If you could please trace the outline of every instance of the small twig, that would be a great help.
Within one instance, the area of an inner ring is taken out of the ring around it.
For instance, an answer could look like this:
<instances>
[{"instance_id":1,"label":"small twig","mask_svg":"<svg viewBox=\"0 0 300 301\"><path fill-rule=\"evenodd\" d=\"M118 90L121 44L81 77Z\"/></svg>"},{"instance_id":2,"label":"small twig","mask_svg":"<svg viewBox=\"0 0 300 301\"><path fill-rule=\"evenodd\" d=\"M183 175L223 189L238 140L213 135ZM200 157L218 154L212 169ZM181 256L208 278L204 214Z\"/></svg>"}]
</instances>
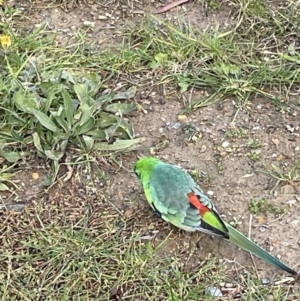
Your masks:
<instances>
[{"instance_id":1,"label":"small twig","mask_svg":"<svg viewBox=\"0 0 300 301\"><path fill-rule=\"evenodd\" d=\"M63 180L64 182L68 181L72 177L74 169L70 166L72 165L67 164L67 162L65 162L66 164L66 166L68 170L66 174L66 176Z\"/></svg>"},{"instance_id":2,"label":"small twig","mask_svg":"<svg viewBox=\"0 0 300 301\"><path fill-rule=\"evenodd\" d=\"M179 1L171 3L163 7L156 12L158 14L164 13L172 9L173 8L185 3L189 1L190 0L179 0Z\"/></svg>"},{"instance_id":3,"label":"small twig","mask_svg":"<svg viewBox=\"0 0 300 301\"><path fill-rule=\"evenodd\" d=\"M230 123L230 124L234 124L237 117L239 113L242 108L240 107L238 107L231 122Z\"/></svg>"},{"instance_id":4,"label":"small twig","mask_svg":"<svg viewBox=\"0 0 300 301\"><path fill-rule=\"evenodd\" d=\"M276 285L281 285L285 283L295 281L295 278L291 277L286 277L288 278L285 278L281 280L277 281L272 284Z\"/></svg>"},{"instance_id":5,"label":"small twig","mask_svg":"<svg viewBox=\"0 0 300 301\"><path fill-rule=\"evenodd\" d=\"M111 206L112 207L122 216L124 216L124 214L110 201L106 198L105 197L105 201L109 203Z\"/></svg>"},{"instance_id":6,"label":"small twig","mask_svg":"<svg viewBox=\"0 0 300 301\"><path fill-rule=\"evenodd\" d=\"M250 240L251 238L251 231L252 221L253 217L251 213L249 219L248 237ZM251 255L252 262L254 266L257 278L259 278L259 276L255 262L252 254L250 252L250 257Z\"/></svg>"},{"instance_id":7,"label":"small twig","mask_svg":"<svg viewBox=\"0 0 300 301\"><path fill-rule=\"evenodd\" d=\"M279 216L275 219L268 222L266 223L268 224L272 223L282 218L288 211L283 212L280 216Z\"/></svg>"}]
</instances>

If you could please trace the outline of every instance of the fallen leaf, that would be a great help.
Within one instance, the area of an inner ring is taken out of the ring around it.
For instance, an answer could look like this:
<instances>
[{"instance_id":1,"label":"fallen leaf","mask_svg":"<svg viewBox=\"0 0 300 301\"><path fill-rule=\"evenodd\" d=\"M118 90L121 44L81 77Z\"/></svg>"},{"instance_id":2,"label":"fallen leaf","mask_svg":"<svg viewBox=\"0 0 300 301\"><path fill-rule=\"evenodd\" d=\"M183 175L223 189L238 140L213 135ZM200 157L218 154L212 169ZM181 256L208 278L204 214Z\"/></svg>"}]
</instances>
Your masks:
<instances>
[{"instance_id":1,"label":"fallen leaf","mask_svg":"<svg viewBox=\"0 0 300 301\"><path fill-rule=\"evenodd\" d=\"M259 224L265 224L267 221L268 220L264 217L261 216L257 217L257 220Z\"/></svg>"},{"instance_id":2,"label":"fallen leaf","mask_svg":"<svg viewBox=\"0 0 300 301\"><path fill-rule=\"evenodd\" d=\"M67 165L68 172L67 170L66 177L62 180L65 182L69 180L72 176L73 172L73 168L69 165Z\"/></svg>"},{"instance_id":3,"label":"fallen leaf","mask_svg":"<svg viewBox=\"0 0 300 301\"><path fill-rule=\"evenodd\" d=\"M110 300L120 300L119 289L119 287L117 283L112 287L112 288L110 292Z\"/></svg>"},{"instance_id":4,"label":"fallen leaf","mask_svg":"<svg viewBox=\"0 0 300 301\"><path fill-rule=\"evenodd\" d=\"M272 142L274 143L277 148L280 142L279 139L275 138L272 138Z\"/></svg>"},{"instance_id":5,"label":"fallen leaf","mask_svg":"<svg viewBox=\"0 0 300 301\"><path fill-rule=\"evenodd\" d=\"M35 172L36 173L32 173L32 179L35 180L39 179L39 173Z\"/></svg>"},{"instance_id":6,"label":"fallen leaf","mask_svg":"<svg viewBox=\"0 0 300 301\"><path fill-rule=\"evenodd\" d=\"M180 121L185 119L188 117L185 115L178 115L178 121Z\"/></svg>"},{"instance_id":7,"label":"fallen leaf","mask_svg":"<svg viewBox=\"0 0 300 301\"><path fill-rule=\"evenodd\" d=\"M104 151L121 151L126 149L127 150L132 150L133 147L138 146L136 145L146 140L143 138L135 138L137 139L125 140L116 140L113 144L103 143L95 143L94 148L94 149Z\"/></svg>"}]
</instances>

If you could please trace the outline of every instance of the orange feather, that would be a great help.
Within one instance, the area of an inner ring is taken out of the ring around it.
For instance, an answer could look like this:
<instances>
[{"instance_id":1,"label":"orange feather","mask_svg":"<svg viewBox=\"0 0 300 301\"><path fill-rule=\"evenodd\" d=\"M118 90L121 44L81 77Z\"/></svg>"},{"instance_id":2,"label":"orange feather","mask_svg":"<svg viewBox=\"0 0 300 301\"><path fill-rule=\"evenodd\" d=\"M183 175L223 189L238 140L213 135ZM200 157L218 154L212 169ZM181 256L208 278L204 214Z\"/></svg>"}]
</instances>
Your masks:
<instances>
[{"instance_id":1,"label":"orange feather","mask_svg":"<svg viewBox=\"0 0 300 301\"><path fill-rule=\"evenodd\" d=\"M202 203L200 197L195 194L192 192L190 193L188 193L189 200L192 205L198 209L202 217L208 212L210 212L210 209Z\"/></svg>"}]
</instances>

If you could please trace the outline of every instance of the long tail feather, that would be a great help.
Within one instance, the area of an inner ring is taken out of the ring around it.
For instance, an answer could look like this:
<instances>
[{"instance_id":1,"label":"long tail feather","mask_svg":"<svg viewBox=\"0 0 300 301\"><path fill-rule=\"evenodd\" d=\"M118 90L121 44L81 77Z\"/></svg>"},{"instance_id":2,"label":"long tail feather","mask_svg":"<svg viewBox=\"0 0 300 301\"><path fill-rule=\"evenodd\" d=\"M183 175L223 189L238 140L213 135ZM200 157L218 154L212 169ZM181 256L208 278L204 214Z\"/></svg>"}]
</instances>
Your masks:
<instances>
[{"instance_id":1,"label":"long tail feather","mask_svg":"<svg viewBox=\"0 0 300 301\"><path fill-rule=\"evenodd\" d=\"M229 232L229 241L239 247L255 255L265 261L276 267L285 271L293 275L298 275L297 272L283 263L278 259L256 244L230 225L226 223L226 226Z\"/></svg>"}]
</instances>

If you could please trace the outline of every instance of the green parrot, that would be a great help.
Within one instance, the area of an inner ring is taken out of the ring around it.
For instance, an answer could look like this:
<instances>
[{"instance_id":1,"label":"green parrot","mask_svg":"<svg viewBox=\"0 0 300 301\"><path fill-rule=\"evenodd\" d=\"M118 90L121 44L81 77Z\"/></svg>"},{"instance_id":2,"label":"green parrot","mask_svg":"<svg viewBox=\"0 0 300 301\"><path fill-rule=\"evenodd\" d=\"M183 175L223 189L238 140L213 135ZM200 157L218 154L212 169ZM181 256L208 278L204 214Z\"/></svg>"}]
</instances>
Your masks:
<instances>
[{"instance_id":1,"label":"green parrot","mask_svg":"<svg viewBox=\"0 0 300 301\"><path fill-rule=\"evenodd\" d=\"M158 214L162 218L166 221L186 231L200 231L221 237L241 248L253 254L267 262L299 278L300 273L294 270L286 265L249 239L229 224L222 220L211 200L205 194L189 174L184 170L178 166L166 163L154 157L146 157L138 160L135 165L134 170L141 181L147 199L150 205Z\"/></svg>"}]
</instances>

